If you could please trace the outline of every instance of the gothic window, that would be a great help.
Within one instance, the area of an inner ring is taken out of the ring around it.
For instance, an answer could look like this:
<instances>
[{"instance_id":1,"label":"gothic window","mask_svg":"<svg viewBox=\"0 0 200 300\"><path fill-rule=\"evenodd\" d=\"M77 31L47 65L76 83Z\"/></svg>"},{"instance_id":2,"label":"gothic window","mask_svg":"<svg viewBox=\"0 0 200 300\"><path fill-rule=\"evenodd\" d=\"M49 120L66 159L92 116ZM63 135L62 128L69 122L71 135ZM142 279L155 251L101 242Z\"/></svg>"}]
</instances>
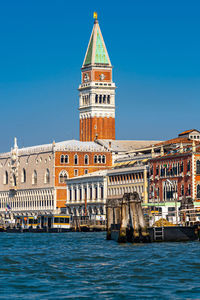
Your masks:
<instances>
[{"instance_id":1,"label":"gothic window","mask_svg":"<svg viewBox=\"0 0 200 300\"><path fill-rule=\"evenodd\" d=\"M110 104L110 95L108 95L107 98L107 104Z\"/></svg>"},{"instance_id":2,"label":"gothic window","mask_svg":"<svg viewBox=\"0 0 200 300\"><path fill-rule=\"evenodd\" d=\"M68 178L68 173L64 170L62 170L59 175L59 183L66 183L66 182Z\"/></svg>"},{"instance_id":3,"label":"gothic window","mask_svg":"<svg viewBox=\"0 0 200 300\"><path fill-rule=\"evenodd\" d=\"M8 173L9 172L5 171L4 178L4 184L8 184Z\"/></svg>"},{"instance_id":4,"label":"gothic window","mask_svg":"<svg viewBox=\"0 0 200 300\"><path fill-rule=\"evenodd\" d=\"M74 164L77 165L78 165L78 155L76 155L78 154L74 155Z\"/></svg>"},{"instance_id":5,"label":"gothic window","mask_svg":"<svg viewBox=\"0 0 200 300\"><path fill-rule=\"evenodd\" d=\"M184 172L183 171L183 162L181 162L180 169L180 173Z\"/></svg>"},{"instance_id":6,"label":"gothic window","mask_svg":"<svg viewBox=\"0 0 200 300\"><path fill-rule=\"evenodd\" d=\"M89 159L88 155L85 155L84 160L85 165L88 165L89 163Z\"/></svg>"},{"instance_id":7,"label":"gothic window","mask_svg":"<svg viewBox=\"0 0 200 300\"><path fill-rule=\"evenodd\" d=\"M94 162L96 165L98 161L97 156L96 154L94 157Z\"/></svg>"},{"instance_id":8,"label":"gothic window","mask_svg":"<svg viewBox=\"0 0 200 300\"><path fill-rule=\"evenodd\" d=\"M105 164L106 162L106 158L104 154L102 157L102 163Z\"/></svg>"},{"instance_id":9,"label":"gothic window","mask_svg":"<svg viewBox=\"0 0 200 300\"><path fill-rule=\"evenodd\" d=\"M102 162L101 155L99 155L98 158L98 163L101 163Z\"/></svg>"},{"instance_id":10,"label":"gothic window","mask_svg":"<svg viewBox=\"0 0 200 300\"><path fill-rule=\"evenodd\" d=\"M188 187L188 194L190 197L191 193L191 184L189 184Z\"/></svg>"},{"instance_id":11,"label":"gothic window","mask_svg":"<svg viewBox=\"0 0 200 300\"><path fill-rule=\"evenodd\" d=\"M35 169L32 175L32 184L35 185L37 184L37 173Z\"/></svg>"},{"instance_id":12,"label":"gothic window","mask_svg":"<svg viewBox=\"0 0 200 300\"><path fill-rule=\"evenodd\" d=\"M24 183L26 182L26 171L24 168L22 171L21 178L21 182Z\"/></svg>"},{"instance_id":13,"label":"gothic window","mask_svg":"<svg viewBox=\"0 0 200 300\"><path fill-rule=\"evenodd\" d=\"M64 163L64 155L61 155L60 162L63 163Z\"/></svg>"},{"instance_id":14,"label":"gothic window","mask_svg":"<svg viewBox=\"0 0 200 300\"><path fill-rule=\"evenodd\" d=\"M200 175L200 160L197 160L196 165L196 174L199 175Z\"/></svg>"},{"instance_id":15,"label":"gothic window","mask_svg":"<svg viewBox=\"0 0 200 300\"><path fill-rule=\"evenodd\" d=\"M68 155L65 155L65 161L64 159L65 163L67 163L69 162L69 158Z\"/></svg>"},{"instance_id":16,"label":"gothic window","mask_svg":"<svg viewBox=\"0 0 200 300\"><path fill-rule=\"evenodd\" d=\"M106 101L106 95L104 95L103 98L103 102L105 105Z\"/></svg>"},{"instance_id":17,"label":"gothic window","mask_svg":"<svg viewBox=\"0 0 200 300\"><path fill-rule=\"evenodd\" d=\"M191 171L190 170L190 161L188 161L187 166L187 172Z\"/></svg>"},{"instance_id":18,"label":"gothic window","mask_svg":"<svg viewBox=\"0 0 200 300\"><path fill-rule=\"evenodd\" d=\"M156 175L159 175L159 166L156 166Z\"/></svg>"},{"instance_id":19,"label":"gothic window","mask_svg":"<svg viewBox=\"0 0 200 300\"><path fill-rule=\"evenodd\" d=\"M98 95L96 93L95 98L95 103L98 103Z\"/></svg>"},{"instance_id":20,"label":"gothic window","mask_svg":"<svg viewBox=\"0 0 200 300\"><path fill-rule=\"evenodd\" d=\"M102 101L102 95L100 95L99 98L99 102L101 105Z\"/></svg>"},{"instance_id":21,"label":"gothic window","mask_svg":"<svg viewBox=\"0 0 200 300\"><path fill-rule=\"evenodd\" d=\"M181 188L181 195L184 196L184 185L182 185Z\"/></svg>"},{"instance_id":22,"label":"gothic window","mask_svg":"<svg viewBox=\"0 0 200 300\"><path fill-rule=\"evenodd\" d=\"M45 175L45 179L44 182L46 183L50 183L50 173L49 169L46 169Z\"/></svg>"},{"instance_id":23,"label":"gothic window","mask_svg":"<svg viewBox=\"0 0 200 300\"><path fill-rule=\"evenodd\" d=\"M198 184L197 187L197 197L199 200L200 196L200 184Z\"/></svg>"}]
</instances>

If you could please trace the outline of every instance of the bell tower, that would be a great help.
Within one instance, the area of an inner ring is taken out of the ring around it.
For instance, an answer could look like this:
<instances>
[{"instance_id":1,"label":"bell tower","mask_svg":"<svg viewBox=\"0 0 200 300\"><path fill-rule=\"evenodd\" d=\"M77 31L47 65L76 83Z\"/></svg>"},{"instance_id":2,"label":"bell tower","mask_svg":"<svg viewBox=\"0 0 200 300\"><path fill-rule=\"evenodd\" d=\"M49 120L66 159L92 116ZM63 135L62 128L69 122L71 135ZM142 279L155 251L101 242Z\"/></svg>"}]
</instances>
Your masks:
<instances>
[{"instance_id":1,"label":"bell tower","mask_svg":"<svg viewBox=\"0 0 200 300\"><path fill-rule=\"evenodd\" d=\"M84 60L81 70L81 83L79 86L79 95L80 137L80 141L94 141L96 138L101 139L115 139L115 91L116 87L112 80L112 67L97 18L97 13L94 13L94 25Z\"/></svg>"}]
</instances>

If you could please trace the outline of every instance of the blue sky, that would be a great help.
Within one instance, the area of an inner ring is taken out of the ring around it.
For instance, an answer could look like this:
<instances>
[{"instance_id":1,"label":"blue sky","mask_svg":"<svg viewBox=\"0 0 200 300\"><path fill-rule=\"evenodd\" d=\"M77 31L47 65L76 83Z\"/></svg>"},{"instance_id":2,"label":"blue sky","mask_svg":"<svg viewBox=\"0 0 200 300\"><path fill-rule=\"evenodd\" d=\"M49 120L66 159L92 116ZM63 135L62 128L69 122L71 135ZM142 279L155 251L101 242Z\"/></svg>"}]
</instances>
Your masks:
<instances>
[{"instance_id":1,"label":"blue sky","mask_svg":"<svg viewBox=\"0 0 200 300\"><path fill-rule=\"evenodd\" d=\"M18 142L20 147L52 142L53 139L60 141L79 137L78 96L77 88L80 82L80 71L93 25L93 11L97 11L100 25L111 61L113 66L114 80L117 86L116 95L116 139L165 139L173 137L183 130L194 128L200 129L200 41L199 37L200 21L199 15L200 7L200 1L169 0L165 1L155 0L103 1L29 0L0 1L0 100L1 106L0 129L0 152L8 151L12 145L14 136L18 136Z\"/></svg>"}]
</instances>

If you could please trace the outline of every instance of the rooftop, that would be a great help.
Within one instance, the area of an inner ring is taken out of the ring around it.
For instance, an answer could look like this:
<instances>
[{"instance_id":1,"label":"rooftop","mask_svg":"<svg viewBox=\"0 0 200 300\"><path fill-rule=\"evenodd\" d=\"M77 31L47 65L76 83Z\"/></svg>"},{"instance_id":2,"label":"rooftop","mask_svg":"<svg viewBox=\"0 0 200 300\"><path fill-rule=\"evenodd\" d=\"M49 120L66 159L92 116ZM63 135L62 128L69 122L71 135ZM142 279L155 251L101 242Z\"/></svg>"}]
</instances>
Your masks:
<instances>
[{"instance_id":1,"label":"rooftop","mask_svg":"<svg viewBox=\"0 0 200 300\"><path fill-rule=\"evenodd\" d=\"M150 146L156 143L158 143L161 141L149 140L114 140L100 139L96 141L99 144L105 147L105 148L117 153L122 152L127 152L138 149Z\"/></svg>"},{"instance_id":2,"label":"rooftop","mask_svg":"<svg viewBox=\"0 0 200 300\"><path fill-rule=\"evenodd\" d=\"M43 152L54 151L52 150L59 151L75 151L79 152L83 151L88 152L103 152L107 151L106 149L94 142L83 142L76 140L69 140L65 141L54 143L56 142L54 142L50 144L45 144L22 148L18 148L18 151L17 149L19 155L36 153ZM8 153L4 153L0 154L0 157L9 156L11 152L6 152Z\"/></svg>"}]
</instances>

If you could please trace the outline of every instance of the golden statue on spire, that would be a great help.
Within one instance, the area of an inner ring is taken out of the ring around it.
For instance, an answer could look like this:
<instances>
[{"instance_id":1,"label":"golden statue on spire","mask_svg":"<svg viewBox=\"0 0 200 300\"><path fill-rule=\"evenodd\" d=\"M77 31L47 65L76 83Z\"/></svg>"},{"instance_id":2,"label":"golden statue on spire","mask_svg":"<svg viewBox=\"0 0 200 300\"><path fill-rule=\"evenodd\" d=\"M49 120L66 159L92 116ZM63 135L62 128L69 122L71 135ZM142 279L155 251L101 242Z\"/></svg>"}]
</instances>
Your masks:
<instances>
[{"instance_id":1,"label":"golden statue on spire","mask_svg":"<svg viewBox=\"0 0 200 300\"><path fill-rule=\"evenodd\" d=\"M96 21L98 16L97 12L95 12L93 13L93 17Z\"/></svg>"}]
</instances>

